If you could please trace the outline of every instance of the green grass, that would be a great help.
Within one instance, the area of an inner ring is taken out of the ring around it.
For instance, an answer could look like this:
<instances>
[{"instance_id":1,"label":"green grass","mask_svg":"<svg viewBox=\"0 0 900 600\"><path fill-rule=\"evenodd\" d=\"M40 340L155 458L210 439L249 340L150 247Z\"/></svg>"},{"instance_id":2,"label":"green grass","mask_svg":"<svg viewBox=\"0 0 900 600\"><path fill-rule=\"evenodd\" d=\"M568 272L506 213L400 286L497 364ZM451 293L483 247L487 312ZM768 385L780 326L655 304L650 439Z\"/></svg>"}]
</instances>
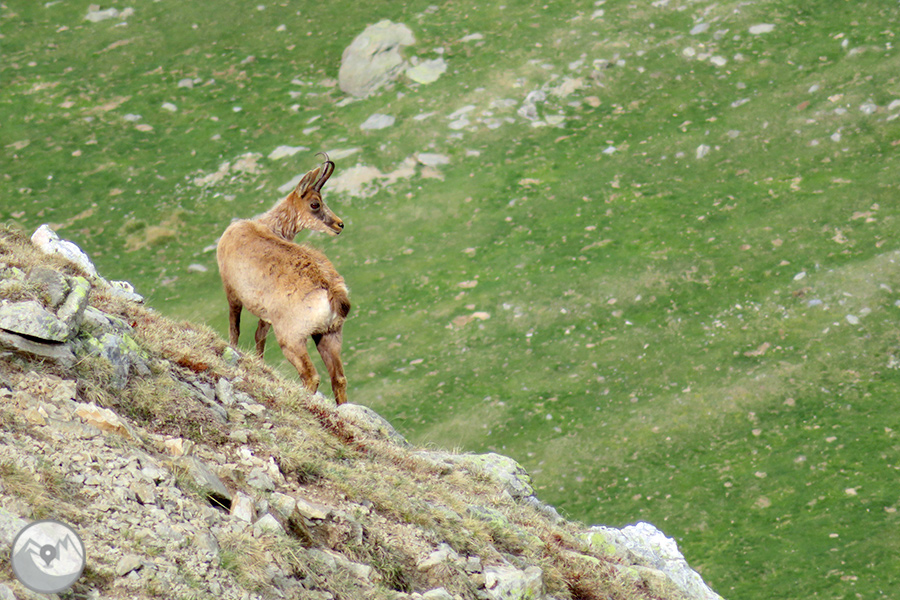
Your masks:
<instances>
[{"instance_id":1,"label":"green grass","mask_svg":"<svg viewBox=\"0 0 900 600\"><path fill-rule=\"evenodd\" d=\"M314 151L358 147L361 152L338 162L337 174L359 162L388 171L418 150L449 155L443 181L414 177L366 198L325 196L348 227L339 238L307 237L326 252L350 284L354 307L344 333L350 400L374 407L416 443L504 452L522 462L534 477L541 497L575 519L614 526L647 519L677 538L690 563L726 598L884 597L900 583L900 573L889 558L896 554L897 497L890 490L899 462L896 439L898 275L896 143L900 138L898 60L892 28L898 8L879 2L629 3L611 0L603 4L506 2L506 7L445 3L371 4L250 4L224 1L202 8L142 3L125 26L82 21L87 4L8 2L2 16L4 53L0 107L4 145L0 216L30 230L48 221L90 253L104 276L131 280L160 312L227 330L225 304L210 248L233 216L250 217L278 200L277 187L314 164ZM365 25L384 18L407 23L418 41L406 54L433 59L440 47L450 69L429 86L398 85L371 98L339 107L343 94L326 80L336 78L342 50ZM539 105L542 116L564 115L564 126L535 128L515 113L528 91L562 84L563 77L582 78L585 88ZM261 170L201 190L190 182L247 152L259 152ZM357 126L375 111L398 117L390 129L364 133ZM446 116L471 103L471 127L454 136ZM280 144L306 145L311 151L278 162L264 158ZM516 121L492 130L476 121L485 110ZM476 311L491 315L458 328L451 321ZM291 372L273 341L266 360ZM771 34L751 35L747 28L762 22L776 25ZM459 42L469 33L483 33L484 42ZM517 101L512 108L490 106L503 97ZM200 79L191 90L177 86L183 78ZM689 34L699 21L711 24L705 32ZM209 268L204 274L187 271L194 262ZM869 100L879 107L873 115L860 109ZM718 68L704 54L727 60Z\"/></svg>"}]
</instances>

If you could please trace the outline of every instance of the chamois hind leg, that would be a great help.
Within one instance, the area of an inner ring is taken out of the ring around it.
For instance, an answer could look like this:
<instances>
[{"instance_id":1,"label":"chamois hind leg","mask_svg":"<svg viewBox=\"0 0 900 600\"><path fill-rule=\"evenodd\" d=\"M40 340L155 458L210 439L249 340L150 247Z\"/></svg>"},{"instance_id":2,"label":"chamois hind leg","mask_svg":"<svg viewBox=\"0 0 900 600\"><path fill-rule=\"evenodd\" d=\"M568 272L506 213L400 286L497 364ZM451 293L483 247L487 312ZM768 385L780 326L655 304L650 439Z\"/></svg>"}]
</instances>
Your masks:
<instances>
[{"instance_id":1,"label":"chamois hind leg","mask_svg":"<svg viewBox=\"0 0 900 600\"><path fill-rule=\"evenodd\" d=\"M304 384L311 393L316 393L319 383L319 376L311 359L306 348L308 338L304 337L286 340L281 338L276 328L276 337L285 357L295 368L300 376Z\"/></svg>"},{"instance_id":2,"label":"chamois hind leg","mask_svg":"<svg viewBox=\"0 0 900 600\"><path fill-rule=\"evenodd\" d=\"M229 330L230 344L237 349L240 332L240 320L242 309L242 304L236 299L229 296L228 298L229 306Z\"/></svg>"},{"instance_id":3,"label":"chamois hind leg","mask_svg":"<svg viewBox=\"0 0 900 600\"><path fill-rule=\"evenodd\" d=\"M258 325L255 335L256 352L261 358L264 354L266 342L266 338L271 328L271 324L260 319Z\"/></svg>"},{"instance_id":4,"label":"chamois hind leg","mask_svg":"<svg viewBox=\"0 0 900 600\"><path fill-rule=\"evenodd\" d=\"M339 330L324 334L314 335L313 339L322 358L329 372L331 378L333 394L337 405L344 404L347 400L346 388L347 384L340 355L342 343L342 332Z\"/></svg>"}]
</instances>

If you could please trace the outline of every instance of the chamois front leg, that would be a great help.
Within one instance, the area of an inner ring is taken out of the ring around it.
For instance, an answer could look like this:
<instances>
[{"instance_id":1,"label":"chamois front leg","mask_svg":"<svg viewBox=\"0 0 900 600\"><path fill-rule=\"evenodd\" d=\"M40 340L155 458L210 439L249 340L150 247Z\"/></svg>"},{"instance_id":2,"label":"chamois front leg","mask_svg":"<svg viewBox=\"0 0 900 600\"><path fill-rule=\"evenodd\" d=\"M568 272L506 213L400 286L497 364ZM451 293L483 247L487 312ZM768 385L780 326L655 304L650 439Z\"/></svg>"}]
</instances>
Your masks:
<instances>
[{"instance_id":1,"label":"chamois front leg","mask_svg":"<svg viewBox=\"0 0 900 600\"><path fill-rule=\"evenodd\" d=\"M347 396L346 391L347 383L344 373L342 362L340 357L342 342L342 331L336 331L325 334L312 336L315 342L318 350L329 372L331 378L333 394L337 405L343 404L347 402Z\"/></svg>"},{"instance_id":2,"label":"chamois front leg","mask_svg":"<svg viewBox=\"0 0 900 600\"><path fill-rule=\"evenodd\" d=\"M285 358L294 366L308 390L313 394L317 391L320 379L313 363L308 353L306 346L307 338L304 337L298 340L283 340L278 335L278 331L276 328L276 336Z\"/></svg>"},{"instance_id":3,"label":"chamois front leg","mask_svg":"<svg viewBox=\"0 0 900 600\"><path fill-rule=\"evenodd\" d=\"M229 328L230 344L236 349L237 349L240 332L240 320L242 309L242 304L235 299L229 297Z\"/></svg>"},{"instance_id":4,"label":"chamois front leg","mask_svg":"<svg viewBox=\"0 0 900 600\"><path fill-rule=\"evenodd\" d=\"M271 328L271 324L260 319L258 325L255 335L256 352L259 357L263 357L266 343L266 338Z\"/></svg>"}]
</instances>

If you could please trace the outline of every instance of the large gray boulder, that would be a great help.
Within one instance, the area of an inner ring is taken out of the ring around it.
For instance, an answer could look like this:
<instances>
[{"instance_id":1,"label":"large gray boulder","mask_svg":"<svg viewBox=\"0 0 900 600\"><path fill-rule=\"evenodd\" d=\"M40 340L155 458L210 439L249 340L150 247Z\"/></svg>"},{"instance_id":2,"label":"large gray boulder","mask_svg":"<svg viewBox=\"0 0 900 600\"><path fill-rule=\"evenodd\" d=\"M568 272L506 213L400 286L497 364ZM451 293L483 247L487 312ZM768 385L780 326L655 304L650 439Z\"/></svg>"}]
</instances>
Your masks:
<instances>
[{"instance_id":1,"label":"large gray boulder","mask_svg":"<svg viewBox=\"0 0 900 600\"><path fill-rule=\"evenodd\" d=\"M406 25L394 23L388 20L383 20L375 24L369 26L344 50L338 76L340 88L346 93L359 98L367 97L381 87L397 78L408 65L401 52L402 47L414 44L415 40L413 33Z\"/></svg>"}]
</instances>

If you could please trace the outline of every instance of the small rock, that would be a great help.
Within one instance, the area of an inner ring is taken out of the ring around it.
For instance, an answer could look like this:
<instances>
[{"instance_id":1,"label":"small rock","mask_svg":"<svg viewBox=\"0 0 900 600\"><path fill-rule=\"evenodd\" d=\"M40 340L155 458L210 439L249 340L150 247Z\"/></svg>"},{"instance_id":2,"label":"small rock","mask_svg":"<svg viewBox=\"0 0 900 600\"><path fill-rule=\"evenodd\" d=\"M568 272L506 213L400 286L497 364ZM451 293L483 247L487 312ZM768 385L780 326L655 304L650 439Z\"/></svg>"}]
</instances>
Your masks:
<instances>
[{"instance_id":1,"label":"small rock","mask_svg":"<svg viewBox=\"0 0 900 600\"><path fill-rule=\"evenodd\" d=\"M421 596L423 600L454 600L454 598L445 588L441 587L440 588L436 588L423 593Z\"/></svg>"},{"instance_id":2,"label":"small rock","mask_svg":"<svg viewBox=\"0 0 900 600\"><path fill-rule=\"evenodd\" d=\"M390 423L370 408L364 406L351 403L346 403L336 408L340 416L347 421L359 427L371 435L385 439L401 446L408 447L410 446L409 442L400 434L396 431Z\"/></svg>"},{"instance_id":3,"label":"small rock","mask_svg":"<svg viewBox=\"0 0 900 600\"><path fill-rule=\"evenodd\" d=\"M417 562L416 567L419 571L426 571L434 567L447 562L454 562L459 559L459 555L447 544L443 543L438 548L423 559Z\"/></svg>"},{"instance_id":4,"label":"small rock","mask_svg":"<svg viewBox=\"0 0 900 600\"><path fill-rule=\"evenodd\" d=\"M860 321L859 317L856 316L851 314L847 314L845 318L848 323L852 325L857 325L861 322Z\"/></svg>"},{"instance_id":5,"label":"small rock","mask_svg":"<svg viewBox=\"0 0 900 600\"><path fill-rule=\"evenodd\" d=\"M139 569L143 566L141 558L137 555L129 554L121 558L117 563L115 569L117 576L122 577L135 570Z\"/></svg>"},{"instance_id":6,"label":"small rock","mask_svg":"<svg viewBox=\"0 0 900 600\"><path fill-rule=\"evenodd\" d=\"M877 105L871 101L867 101L860 106L860 110L863 114L867 115L871 115L877 112Z\"/></svg>"},{"instance_id":7,"label":"small rock","mask_svg":"<svg viewBox=\"0 0 900 600\"><path fill-rule=\"evenodd\" d=\"M706 32L709 28L709 23L699 23L693 27L690 31L690 35L697 35Z\"/></svg>"},{"instance_id":8,"label":"small rock","mask_svg":"<svg viewBox=\"0 0 900 600\"><path fill-rule=\"evenodd\" d=\"M60 305L66 298L70 288L68 283L64 275L58 271L47 267L37 266L31 270L26 280L28 284L37 289L38 293L47 306L54 309Z\"/></svg>"},{"instance_id":9,"label":"small rock","mask_svg":"<svg viewBox=\"0 0 900 600\"><path fill-rule=\"evenodd\" d=\"M330 508L308 501L300 497L295 497L295 507L294 509L296 513L308 519L319 520L323 520L327 518L331 511Z\"/></svg>"},{"instance_id":10,"label":"small rock","mask_svg":"<svg viewBox=\"0 0 900 600\"><path fill-rule=\"evenodd\" d=\"M219 478L200 460L193 456L184 456L176 460L176 464L185 468L186 474L202 493L215 505L227 508L234 505L233 499L231 494Z\"/></svg>"},{"instance_id":11,"label":"small rock","mask_svg":"<svg viewBox=\"0 0 900 600\"><path fill-rule=\"evenodd\" d=\"M223 406L230 407L235 403L235 399L233 385L230 381L223 377L221 377L216 384L215 393L216 398ZM234 352L230 347L226 347L226 351L230 350Z\"/></svg>"},{"instance_id":12,"label":"small rock","mask_svg":"<svg viewBox=\"0 0 900 600\"><path fill-rule=\"evenodd\" d=\"M177 88L182 88L193 89L194 85L193 79L189 78L185 78L178 81Z\"/></svg>"},{"instance_id":13,"label":"small rock","mask_svg":"<svg viewBox=\"0 0 900 600\"><path fill-rule=\"evenodd\" d=\"M178 109L176 105L170 102L166 102L162 104L161 108L164 110L171 112L177 112Z\"/></svg>"},{"instance_id":14,"label":"small rock","mask_svg":"<svg viewBox=\"0 0 900 600\"><path fill-rule=\"evenodd\" d=\"M450 164L450 159L446 155L435 153L417 153L415 156L416 160L421 164L427 166L435 167Z\"/></svg>"},{"instance_id":15,"label":"small rock","mask_svg":"<svg viewBox=\"0 0 900 600\"><path fill-rule=\"evenodd\" d=\"M250 486L263 491L273 491L275 488L275 483L271 477L262 469L257 466L250 471L247 482Z\"/></svg>"},{"instance_id":16,"label":"small rock","mask_svg":"<svg viewBox=\"0 0 900 600\"><path fill-rule=\"evenodd\" d=\"M255 536L259 536L263 533L271 532L272 533L284 533L284 528L272 514L266 514L256 521L253 526Z\"/></svg>"},{"instance_id":17,"label":"small rock","mask_svg":"<svg viewBox=\"0 0 900 600\"><path fill-rule=\"evenodd\" d=\"M446 61L442 58L438 58L431 60L426 60L415 66L409 68L406 72L406 76L416 83L427 84L434 82L447 70L447 66Z\"/></svg>"},{"instance_id":18,"label":"small rock","mask_svg":"<svg viewBox=\"0 0 900 600\"><path fill-rule=\"evenodd\" d=\"M171 456L178 457L184 456L190 453L190 451L193 446L193 442L189 440L185 440L182 438L171 438L173 439L168 439L163 442L166 453Z\"/></svg>"},{"instance_id":19,"label":"small rock","mask_svg":"<svg viewBox=\"0 0 900 600\"><path fill-rule=\"evenodd\" d=\"M764 23L754 25L749 28L749 33L753 35L758 35L772 32L776 26L773 24Z\"/></svg>"},{"instance_id":20,"label":"small rock","mask_svg":"<svg viewBox=\"0 0 900 600\"><path fill-rule=\"evenodd\" d=\"M273 492L269 498L272 507L284 518L288 518L293 514L297 504L296 499L286 494L278 492Z\"/></svg>"},{"instance_id":21,"label":"small rock","mask_svg":"<svg viewBox=\"0 0 900 600\"><path fill-rule=\"evenodd\" d=\"M247 523L252 523L255 516L255 510L253 500L248 496L241 492L237 492L231 502L230 514L238 519Z\"/></svg>"},{"instance_id":22,"label":"small rock","mask_svg":"<svg viewBox=\"0 0 900 600\"><path fill-rule=\"evenodd\" d=\"M310 148L303 146L293 146L281 145L274 149L268 156L268 160L278 160L283 158L292 156L302 151L308 151Z\"/></svg>"},{"instance_id":23,"label":"small rock","mask_svg":"<svg viewBox=\"0 0 900 600\"><path fill-rule=\"evenodd\" d=\"M84 19L95 23L101 21L118 17L120 14L119 10L115 8L103 9L96 8L88 12L84 18Z\"/></svg>"},{"instance_id":24,"label":"small rock","mask_svg":"<svg viewBox=\"0 0 900 600\"><path fill-rule=\"evenodd\" d=\"M500 566L490 566L484 568L485 590L490 598L498 600L504 600L508 598L539 598L543 596L544 589L543 582L543 572L539 567L533 566L527 568L523 571L514 567Z\"/></svg>"},{"instance_id":25,"label":"small rock","mask_svg":"<svg viewBox=\"0 0 900 600\"><path fill-rule=\"evenodd\" d=\"M388 115L377 113L372 115L364 122L360 125L360 129L365 130L381 130L393 126L395 122L395 117Z\"/></svg>"},{"instance_id":26,"label":"small rock","mask_svg":"<svg viewBox=\"0 0 900 600\"><path fill-rule=\"evenodd\" d=\"M707 144L702 144L697 147L696 152L696 158L701 159L707 156L711 149Z\"/></svg>"},{"instance_id":27,"label":"small rock","mask_svg":"<svg viewBox=\"0 0 900 600\"><path fill-rule=\"evenodd\" d=\"M128 438L134 438L127 424L123 421L111 410L107 408L99 407L92 402L90 404L78 403L74 413L78 416L85 422L107 432L116 433Z\"/></svg>"},{"instance_id":28,"label":"small rock","mask_svg":"<svg viewBox=\"0 0 900 600\"><path fill-rule=\"evenodd\" d=\"M187 269L188 272L202 273L206 273L210 269L204 265L197 263L193 263L188 266Z\"/></svg>"}]
</instances>

